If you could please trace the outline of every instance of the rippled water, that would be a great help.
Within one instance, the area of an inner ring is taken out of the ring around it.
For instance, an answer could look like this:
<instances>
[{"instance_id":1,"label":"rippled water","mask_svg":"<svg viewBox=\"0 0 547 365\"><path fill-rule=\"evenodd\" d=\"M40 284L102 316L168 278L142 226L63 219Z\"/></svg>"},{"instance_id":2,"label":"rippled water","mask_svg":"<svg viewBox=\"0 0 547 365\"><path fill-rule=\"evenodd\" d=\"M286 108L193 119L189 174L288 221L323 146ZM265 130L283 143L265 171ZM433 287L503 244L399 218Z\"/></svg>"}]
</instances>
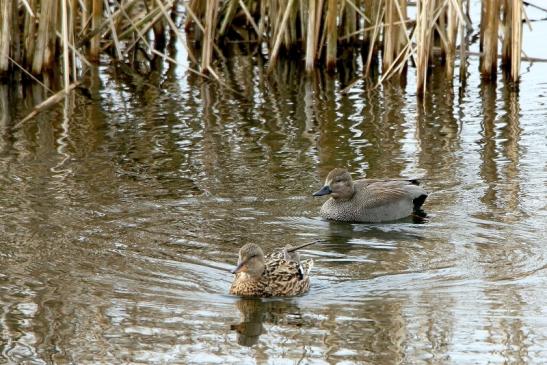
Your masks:
<instances>
[{"instance_id":1,"label":"rippled water","mask_svg":"<svg viewBox=\"0 0 547 365\"><path fill-rule=\"evenodd\" d=\"M33 364L98 363L224 363L519 364L541 364L547 357L547 242L545 230L547 219L547 64L524 65L520 93L501 82L494 86L480 84L473 59L467 87L449 87L439 69L423 103L416 99L412 78L406 90L388 86L368 92L359 82L345 96L339 92L350 82L345 76L305 75L293 65L282 64L273 74L263 74L254 69L252 56L241 55L229 60L223 73L241 96L168 67L146 82L118 75L113 67L100 68L92 77L92 99L77 94L65 109L61 105L24 124L17 123L29 110L14 91L0 85L2 114L0 135L0 362ZM324 222L317 217L322 199L312 197L330 168L345 165L358 177L421 176L430 195L424 207L429 216L421 225L409 219L386 224L345 224ZM302 251L315 260L310 294L295 298L260 300L227 296L240 245L256 241L268 252L289 243L298 244L317 242Z\"/></svg>"}]
</instances>

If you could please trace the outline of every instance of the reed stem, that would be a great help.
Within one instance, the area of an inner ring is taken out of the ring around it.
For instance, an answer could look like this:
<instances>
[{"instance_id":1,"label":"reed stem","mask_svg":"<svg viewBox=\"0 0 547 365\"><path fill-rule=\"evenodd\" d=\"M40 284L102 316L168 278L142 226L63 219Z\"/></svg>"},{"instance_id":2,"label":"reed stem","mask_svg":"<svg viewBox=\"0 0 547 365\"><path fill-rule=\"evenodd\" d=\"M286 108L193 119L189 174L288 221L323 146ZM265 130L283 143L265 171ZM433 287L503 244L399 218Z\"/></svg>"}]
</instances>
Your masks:
<instances>
[{"instance_id":1,"label":"reed stem","mask_svg":"<svg viewBox=\"0 0 547 365\"><path fill-rule=\"evenodd\" d=\"M219 5L218 0L207 0L205 14L205 26L204 39L202 53L201 68L201 72L204 73L210 72L213 52L215 35L216 23Z\"/></svg>"},{"instance_id":2,"label":"reed stem","mask_svg":"<svg viewBox=\"0 0 547 365\"><path fill-rule=\"evenodd\" d=\"M317 38L315 30L317 26L315 23L318 10L316 9L317 4L316 0L309 0L309 11L307 19L308 28L307 26L306 48L305 63L305 68L307 72L311 72L315 67L315 61L317 42Z\"/></svg>"},{"instance_id":3,"label":"reed stem","mask_svg":"<svg viewBox=\"0 0 547 365\"><path fill-rule=\"evenodd\" d=\"M337 41L338 37L336 20L337 22L337 0L328 0L327 11L327 25L326 29L327 33L327 48L326 55L327 69L329 72L333 72L335 68L336 64L337 48Z\"/></svg>"},{"instance_id":4,"label":"reed stem","mask_svg":"<svg viewBox=\"0 0 547 365\"><path fill-rule=\"evenodd\" d=\"M480 59L480 72L482 78L491 80L495 78L496 74L498 49L498 34L500 5L500 0L483 0L481 10L481 29L480 40L482 57Z\"/></svg>"},{"instance_id":5,"label":"reed stem","mask_svg":"<svg viewBox=\"0 0 547 365\"><path fill-rule=\"evenodd\" d=\"M92 4L91 25L93 30L98 29L102 22L103 2L102 0L92 0ZM98 33L90 39L89 58L94 61L98 61L100 54L100 42L101 38L100 33Z\"/></svg>"},{"instance_id":6,"label":"reed stem","mask_svg":"<svg viewBox=\"0 0 547 365\"><path fill-rule=\"evenodd\" d=\"M69 53L68 42L69 44L68 23L68 17L67 0L61 0L62 25L62 34L63 56L63 70L65 93L69 94L68 93L70 84L70 72Z\"/></svg>"},{"instance_id":7,"label":"reed stem","mask_svg":"<svg viewBox=\"0 0 547 365\"><path fill-rule=\"evenodd\" d=\"M504 36L502 46L502 66L504 71L509 77L512 82L517 82L519 79L521 55L522 43L522 0L504 0L503 7L503 24Z\"/></svg>"},{"instance_id":8,"label":"reed stem","mask_svg":"<svg viewBox=\"0 0 547 365\"><path fill-rule=\"evenodd\" d=\"M463 0L416 0L416 19L409 19L407 9L412 3L407 0L189 0L180 4L184 9L183 25L187 32L186 37L176 27L178 12L172 10L178 0L4 0L0 0L0 75L6 74L12 65L27 67L33 75L39 75L54 67L54 60L61 60L64 88L76 81L78 69L87 61L82 55L86 46L90 60L97 61L104 51L129 64L137 49L144 51L142 61L152 63L160 54L166 61L168 56L159 51L164 48L167 34L179 37L188 51L189 56L202 77L207 73L220 82L220 76L211 68L216 58L224 60L224 52L217 45L237 42L256 46L253 52L267 48L263 54L269 54L270 70L281 57L299 58L303 55L307 73L324 66L328 72L335 72L337 61L356 53L345 51L351 47L362 46L368 52L364 56L364 73L373 73L372 66L378 59L378 48L382 47L382 82L394 76L405 77L409 59L414 58L416 66L418 95L425 93L429 69L437 54L432 51L440 47L447 78L453 80L458 45L460 49L460 80L465 78L469 20L464 15L465 8L469 14L469 1ZM498 33L501 25L503 31L502 52L502 67L512 81L518 82L521 63L523 0L482 0L480 31L480 74L486 80L496 77ZM202 53L200 58L195 57L187 41Z\"/></svg>"},{"instance_id":9,"label":"reed stem","mask_svg":"<svg viewBox=\"0 0 547 365\"><path fill-rule=\"evenodd\" d=\"M10 53L12 24L13 4L13 0L0 0L0 77L1 77L7 74L9 69L9 57Z\"/></svg>"},{"instance_id":10,"label":"reed stem","mask_svg":"<svg viewBox=\"0 0 547 365\"><path fill-rule=\"evenodd\" d=\"M406 17L406 0L385 0L385 16L383 34L384 38L383 51L382 69L385 73L388 69L392 69L397 59L406 64L406 58L402 60L399 56L402 50L405 46L407 42L406 37L406 29L403 23Z\"/></svg>"}]
</instances>

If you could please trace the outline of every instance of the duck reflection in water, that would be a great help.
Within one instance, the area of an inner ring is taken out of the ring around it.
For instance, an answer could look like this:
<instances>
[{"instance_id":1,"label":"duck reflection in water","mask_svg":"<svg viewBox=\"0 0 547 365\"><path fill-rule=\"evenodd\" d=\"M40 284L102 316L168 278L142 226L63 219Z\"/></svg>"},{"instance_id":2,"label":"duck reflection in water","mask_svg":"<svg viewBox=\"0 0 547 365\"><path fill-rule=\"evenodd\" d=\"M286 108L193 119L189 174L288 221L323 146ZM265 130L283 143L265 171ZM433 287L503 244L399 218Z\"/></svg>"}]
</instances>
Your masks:
<instances>
[{"instance_id":1,"label":"duck reflection in water","mask_svg":"<svg viewBox=\"0 0 547 365\"><path fill-rule=\"evenodd\" d=\"M302 321L299 307L294 302L280 301L264 301L259 298L241 298L236 302L236 306L241 314L241 323L230 325L230 329L237 332L237 343L242 346L251 347L257 343L261 334L267 332L264 327L264 323L269 323L276 324L285 323L289 325L302 326Z\"/></svg>"}]
</instances>

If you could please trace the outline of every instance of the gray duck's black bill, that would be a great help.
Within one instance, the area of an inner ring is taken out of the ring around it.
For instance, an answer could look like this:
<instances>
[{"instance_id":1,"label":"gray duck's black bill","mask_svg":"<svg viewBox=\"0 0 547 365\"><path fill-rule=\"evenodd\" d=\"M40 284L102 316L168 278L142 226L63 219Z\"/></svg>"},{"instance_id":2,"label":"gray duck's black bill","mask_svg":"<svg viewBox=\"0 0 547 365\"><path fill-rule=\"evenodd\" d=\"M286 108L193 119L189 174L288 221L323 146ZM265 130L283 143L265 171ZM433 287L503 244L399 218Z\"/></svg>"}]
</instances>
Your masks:
<instances>
[{"instance_id":1,"label":"gray duck's black bill","mask_svg":"<svg viewBox=\"0 0 547 365\"><path fill-rule=\"evenodd\" d=\"M320 196L327 195L332 193L332 191L329 186L325 185L318 191L313 194L313 196Z\"/></svg>"}]
</instances>

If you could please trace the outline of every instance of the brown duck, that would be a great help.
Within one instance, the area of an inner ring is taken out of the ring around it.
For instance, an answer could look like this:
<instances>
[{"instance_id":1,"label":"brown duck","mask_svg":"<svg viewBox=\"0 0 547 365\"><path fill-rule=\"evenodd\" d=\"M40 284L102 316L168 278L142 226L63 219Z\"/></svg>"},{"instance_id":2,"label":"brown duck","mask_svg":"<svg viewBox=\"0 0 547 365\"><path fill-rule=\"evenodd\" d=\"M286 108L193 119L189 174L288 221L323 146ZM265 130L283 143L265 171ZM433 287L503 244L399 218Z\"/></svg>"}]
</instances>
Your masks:
<instances>
[{"instance_id":1,"label":"brown duck","mask_svg":"<svg viewBox=\"0 0 547 365\"><path fill-rule=\"evenodd\" d=\"M309 290L310 282L309 273L313 265L312 259L301 262L297 250L312 244L310 243L295 247L288 245L282 250L265 256L262 249L258 245L249 243L240 248L239 254L238 265L232 272L235 276L229 292L231 294L241 296L267 297L274 296L292 296L304 293Z\"/></svg>"},{"instance_id":2,"label":"brown duck","mask_svg":"<svg viewBox=\"0 0 547 365\"><path fill-rule=\"evenodd\" d=\"M420 186L418 180L392 179L362 179L354 181L346 169L336 168L329 173L321 190L312 195L319 196L330 194L330 198L321 206L320 214L323 219L352 222L377 222L397 220L408 216L419 210L429 194Z\"/></svg>"}]
</instances>

